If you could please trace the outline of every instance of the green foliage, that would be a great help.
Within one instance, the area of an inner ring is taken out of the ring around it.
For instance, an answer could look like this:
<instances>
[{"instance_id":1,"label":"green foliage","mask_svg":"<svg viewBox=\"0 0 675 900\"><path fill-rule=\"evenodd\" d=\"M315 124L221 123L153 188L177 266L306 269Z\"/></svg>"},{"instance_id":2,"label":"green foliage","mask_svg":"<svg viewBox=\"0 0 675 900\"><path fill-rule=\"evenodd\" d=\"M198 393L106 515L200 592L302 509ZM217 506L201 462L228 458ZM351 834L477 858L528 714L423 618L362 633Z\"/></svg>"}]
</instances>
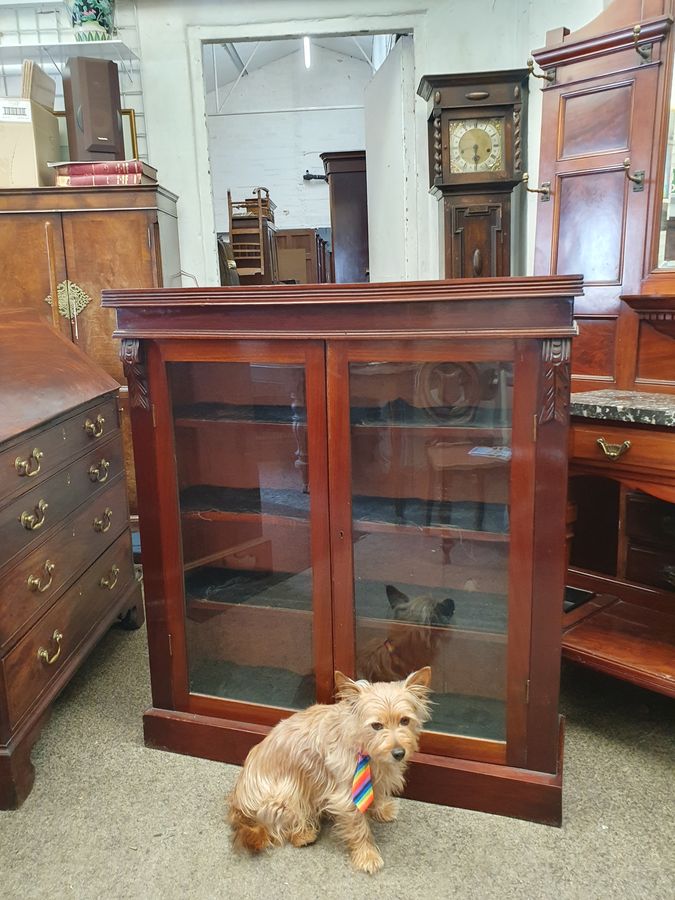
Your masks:
<instances>
[{"instance_id":1,"label":"green foliage","mask_svg":"<svg viewBox=\"0 0 675 900\"><path fill-rule=\"evenodd\" d=\"M74 0L69 4L73 26L84 25L90 23L96 23L105 29L108 33L112 33L113 23L113 0Z\"/></svg>"}]
</instances>

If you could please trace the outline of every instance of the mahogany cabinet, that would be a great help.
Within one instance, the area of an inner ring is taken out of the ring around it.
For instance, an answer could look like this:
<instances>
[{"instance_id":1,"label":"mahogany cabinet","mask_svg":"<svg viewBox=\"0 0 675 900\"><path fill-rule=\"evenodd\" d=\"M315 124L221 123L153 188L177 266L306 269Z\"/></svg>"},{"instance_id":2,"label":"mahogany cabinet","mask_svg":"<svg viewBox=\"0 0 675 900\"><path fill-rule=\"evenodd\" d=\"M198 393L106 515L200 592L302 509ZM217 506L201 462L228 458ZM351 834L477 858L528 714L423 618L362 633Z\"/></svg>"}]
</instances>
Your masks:
<instances>
[{"instance_id":1,"label":"mahogany cabinet","mask_svg":"<svg viewBox=\"0 0 675 900\"><path fill-rule=\"evenodd\" d=\"M561 823L562 733L558 710L561 605L565 564L565 477L573 300L582 290L579 277L356 285L243 287L104 292L104 307L116 310L131 398L153 701L144 718L147 745L238 763L280 717L316 701L332 702L334 669L377 680L394 680L427 663L433 667L434 713L410 773L407 796L557 824Z\"/></svg>"},{"instance_id":2,"label":"mahogany cabinet","mask_svg":"<svg viewBox=\"0 0 675 900\"><path fill-rule=\"evenodd\" d=\"M30 791L35 777L30 754L51 704L111 624L123 614L126 627L136 627L143 622L141 592L133 568L121 433L118 420L117 382L33 312L15 310L0 312L0 389L3 404L0 426L0 809L19 807Z\"/></svg>"},{"instance_id":3,"label":"mahogany cabinet","mask_svg":"<svg viewBox=\"0 0 675 900\"><path fill-rule=\"evenodd\" d=\"M173 286L180 283L180 266L177 229L176 196L156 184L127 187L0 189L0 254L3 276L1 308L21 307L34 310L51 322L50 295L50 262L45 233L45 223L51 223L53 234L53 262L57 287L61 333L74 342L121 385L122 420L131 506L135 513L135 484L128 422L126 388L118 345L112 338L114 315L101 307L100 293L103 288L114 286L137 287Z\"/></svg>"},{"instance_id":4,"label":"mahogany cabinet","mask_svg":"<svg viewBox=\"0 0 675 900\"><path fill-rule=\"evenodd\" d=\"M366 155L364 150L358 151L321 153L329 189L333 281L340 283L359 283L369 281L369 255L366 166Z\"/></svg>"},{"instance_id":5,"label":"mahogany cabinet","mask_svg":"<svg viewBox=\"0 0 675 900\"><path fill-rule=\"evenodd\" d=\"M584 296L574 305L580 333L572 355L573 394L570 451L570 495L577 505L568 584L591 593L564 616L563 654L593 667L672 696L675 682L675 584L668 574L675 565L675 546L667 525L675 516L675 344L668 329L675 297L675 256L672 236L675 217L673 63L675 47L673 0L613 0L600 15L573 34L562 28L548 33L546 47L533 54L545 73L539 181L550 185L550 194L537 202L536 273L581 272L584 277Z\"/></svg>"}]
</instances>

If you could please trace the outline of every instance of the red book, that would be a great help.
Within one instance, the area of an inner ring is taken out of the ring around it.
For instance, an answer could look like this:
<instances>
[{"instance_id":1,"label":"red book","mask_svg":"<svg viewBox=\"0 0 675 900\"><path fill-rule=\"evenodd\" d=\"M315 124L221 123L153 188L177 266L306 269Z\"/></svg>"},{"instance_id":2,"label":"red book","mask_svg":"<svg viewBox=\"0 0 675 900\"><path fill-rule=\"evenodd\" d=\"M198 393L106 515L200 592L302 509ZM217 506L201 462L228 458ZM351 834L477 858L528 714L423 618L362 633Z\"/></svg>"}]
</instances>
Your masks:
<instances>
[{"instance_id":1,"label":"red book","mask_svg":"<svg viewBox=\"0 0 675 900\"><path fill-rule=\"evenodd\" d=\"M48 164L56 170L57 176L108 176L141 174L155 182L157 175L157 170L140 159L127 160L81 161L67 161Z\"/></svg>"},{"instance_id":2,"label":"red book","mask_svg":"<svg viewBox=\"0 0 675 900\"><path fill-rule=\"evenodd\" d=\"M102 174L84 175L65 175L59 174L56 178L56 187L62 187L103 186L122 186L148 184L156 184L156 179L148 177L140 173L132 173L130 174L110 174L106 175Z\"/></svg>"}]
</instances>

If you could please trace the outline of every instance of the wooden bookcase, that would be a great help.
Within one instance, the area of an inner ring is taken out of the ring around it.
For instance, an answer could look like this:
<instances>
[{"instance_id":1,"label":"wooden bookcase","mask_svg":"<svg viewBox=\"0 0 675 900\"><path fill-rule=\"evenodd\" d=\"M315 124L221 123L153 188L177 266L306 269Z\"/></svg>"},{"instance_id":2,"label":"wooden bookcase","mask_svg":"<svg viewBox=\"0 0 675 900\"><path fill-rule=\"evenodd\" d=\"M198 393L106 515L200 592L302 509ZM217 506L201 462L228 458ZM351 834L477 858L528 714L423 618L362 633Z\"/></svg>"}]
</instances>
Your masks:
<instances>
[{"instance_id":1,"label":"wooden bookcase","mask_svg":"<svg viewBox=\"0 0 675 900\"><path fill-rule=\"evenodd\" d=\"M410 772L408 796L556 824L561 823L562 733L558 709L561 610L565 565L566 454L573 299L582 290L579 277L360 285L288 286L104 292L104 306L116 308L129 386L138 484L153 701L144 718L147 745L238 763L279 718L313 702L332 702L334 669L373 679L393 679L427 663L433 667L434 715Z\"/></svg>"}]
</instances>

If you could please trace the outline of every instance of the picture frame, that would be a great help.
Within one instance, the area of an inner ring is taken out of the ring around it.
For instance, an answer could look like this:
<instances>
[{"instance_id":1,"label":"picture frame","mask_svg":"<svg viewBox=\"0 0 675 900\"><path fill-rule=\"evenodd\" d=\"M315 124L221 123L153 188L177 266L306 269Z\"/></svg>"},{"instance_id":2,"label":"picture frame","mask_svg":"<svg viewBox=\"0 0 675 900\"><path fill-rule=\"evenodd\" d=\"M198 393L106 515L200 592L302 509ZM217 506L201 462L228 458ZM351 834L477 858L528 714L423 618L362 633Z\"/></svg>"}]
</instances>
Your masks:
<instances>
[{"instance_id":1,"label":"picture frame","mask_svg":"<svg viewBox=\"0 0 675 900\"><path fill-rule=\"evenodd\" d=\"M121 109L125 154L125 159L139 159L139 153L136 124L135 110L132 108ZM59 132L61 156L61 160L65 161L69 159L69 154L65 111L55 111L53 114L59 118Z\"/></svg>"}]
</instances>

